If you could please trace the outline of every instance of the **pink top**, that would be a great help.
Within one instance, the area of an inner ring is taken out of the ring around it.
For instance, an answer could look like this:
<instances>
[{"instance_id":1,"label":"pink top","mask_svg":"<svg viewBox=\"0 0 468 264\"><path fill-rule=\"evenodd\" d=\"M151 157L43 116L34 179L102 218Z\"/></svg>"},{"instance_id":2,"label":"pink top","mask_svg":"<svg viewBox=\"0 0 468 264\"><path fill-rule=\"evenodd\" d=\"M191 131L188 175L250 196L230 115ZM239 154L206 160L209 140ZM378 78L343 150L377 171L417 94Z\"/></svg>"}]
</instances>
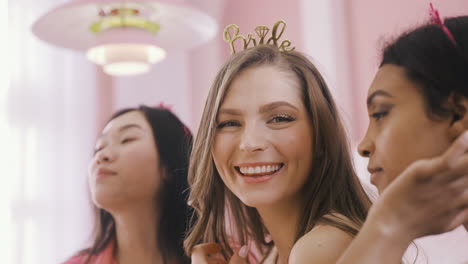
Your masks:
<instances>
[{"instance_id":1,"label":"pink top","mask_svg":"<svg viewBox=\"0 0 468 264\"><path fill-rule=\"evenodd\" d=\"M114 252L115 242L113 241L109 243L109 244L102 252L97 255L92 257L90 262L88 263L93 264L117 264L117 262L115 258L114 257ZM79 255L71 258L63 263L61 264L84 264L88 256L89 255Z\"/></svg>"}]
</instances>

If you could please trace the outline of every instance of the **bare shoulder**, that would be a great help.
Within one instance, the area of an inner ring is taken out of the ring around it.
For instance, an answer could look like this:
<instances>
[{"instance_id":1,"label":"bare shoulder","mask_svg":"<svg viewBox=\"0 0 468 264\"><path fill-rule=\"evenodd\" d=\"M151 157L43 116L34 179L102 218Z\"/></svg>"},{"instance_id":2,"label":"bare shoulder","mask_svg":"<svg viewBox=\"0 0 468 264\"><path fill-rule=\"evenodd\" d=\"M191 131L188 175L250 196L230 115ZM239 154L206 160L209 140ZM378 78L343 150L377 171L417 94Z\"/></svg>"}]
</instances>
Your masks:
<instances>
[{"instance_id":1,"label":"bare shoulder","mask_svg":"<svg viewBox=\"0 0 468 264\"><path fill-rule=\"evenodd\" d=\"M310 263L313 261L313 263L335 263L351 242L353 238L353 236L346 232L334 226L322 224L324 225L319 225L307 233L296 242L291 251L289 258L289 263L293 264Z\"/></svg>"}]
</instances>

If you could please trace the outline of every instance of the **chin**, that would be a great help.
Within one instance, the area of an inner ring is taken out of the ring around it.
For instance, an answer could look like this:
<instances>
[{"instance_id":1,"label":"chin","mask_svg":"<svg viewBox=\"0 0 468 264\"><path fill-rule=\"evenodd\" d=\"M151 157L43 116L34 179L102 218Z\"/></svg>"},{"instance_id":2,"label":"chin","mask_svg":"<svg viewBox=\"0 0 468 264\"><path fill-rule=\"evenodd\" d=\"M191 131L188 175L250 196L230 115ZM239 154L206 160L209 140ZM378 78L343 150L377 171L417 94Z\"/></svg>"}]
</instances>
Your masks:
<instances>
[{"instance_id":1,"label":"chin","mask_svg":"<svg viewBox=\"0 0 468 264\"><path fill-rule=\"evenodd\" d=\"M106 198L105 195L100 194L96 193L97 194L94 194L92 198L93 202L98 208L102 208L103 209L107 208L110 203L109 198Z\"/></svg>"},{"instance_id":2,"label":"chin","mask_svg":"<svg viewBox=\"0 0 468 264\"><path fill-rule=\"evenodd\" d=\"M258 207L275 205L273 204L277 203L280 199L280 197L279 197L270 190L271 191L258 191L246 193L246 192L242 193L240 196L236 195L246 206L253 207L257 208Z\"/></svg>"},{"instance_id":3,"label":"chin","mask_svg":"<svg viewBox=\"0 0 468 264\"><path fill-rule=\"evenodd\" d=\"M100 190L102 191L96 190L96 191L92 196L93 203L99 208L105 209L106 210L110 210L115 207L116 207L120 204L122 204L122 199L116 199L116 197L120 197L114 193L108 191Z\"/></svg>"},{"instance_id":4,"label":"chin","mask_svg":"<svg viewBox=\"0 0 468 264\"><path fill-rule=\"evenodd\" d=\"M377 189L380 196L385 190L388 186L390 184L386 183L381 183L381 184L375 186Z\"/></svg>"}]
</instances>

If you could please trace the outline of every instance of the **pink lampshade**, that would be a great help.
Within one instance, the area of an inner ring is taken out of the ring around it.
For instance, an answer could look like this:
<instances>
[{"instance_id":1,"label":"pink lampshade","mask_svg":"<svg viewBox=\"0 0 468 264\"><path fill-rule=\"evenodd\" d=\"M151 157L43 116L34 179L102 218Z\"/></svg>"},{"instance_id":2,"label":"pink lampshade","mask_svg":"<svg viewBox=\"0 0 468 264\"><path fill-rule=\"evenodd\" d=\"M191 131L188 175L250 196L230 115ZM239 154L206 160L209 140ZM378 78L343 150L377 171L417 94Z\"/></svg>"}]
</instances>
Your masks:
<instances>
[{"instance_id":1,"label":"pink lampshade","mask_svg":"<svg viewBox=\"0 0 468 264\"><path fill-rule=\"evenodd\" d=\"M88 52L88 57L95 63L105 65L112 62L115 66L124 62L149 64L157 62L165 57L165 51L185 50L199 45L213 38L217 30L217 23L213 18L197 9L180 0L72 0L53 9L38 19L32 26L33 33L40 39L53 45L70 49ZM111 6L120 7L133 5L147 14L150 20L158 24L159 28L158 32L150 32L141 28L126 26L108 28L99 32L91 31L91 25L102 18L102 9ZM109 74L125 75L125 71L121 73L108 71Z\"/></svg>"}]
</instances>

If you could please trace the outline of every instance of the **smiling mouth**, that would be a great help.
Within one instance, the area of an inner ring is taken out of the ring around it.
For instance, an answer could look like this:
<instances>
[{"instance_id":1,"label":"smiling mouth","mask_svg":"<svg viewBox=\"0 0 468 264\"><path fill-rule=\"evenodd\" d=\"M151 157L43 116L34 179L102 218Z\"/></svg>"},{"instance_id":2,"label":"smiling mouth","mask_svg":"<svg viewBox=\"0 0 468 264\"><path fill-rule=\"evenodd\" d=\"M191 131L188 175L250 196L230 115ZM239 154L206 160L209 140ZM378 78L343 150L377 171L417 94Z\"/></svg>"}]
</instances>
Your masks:
<instances>
[{"instance_id":1,"label":"smiling mouth","mask_svg":"<svg viewBox=\"0 0 468 264\"><path fill-rule=\"evenodd\" d=\"M277 163L279 164L269 165L254 166L244 167L234 166L235 170L241 175L245 177L259 177L264 176L271 175L279 171L284 165L284 163Z\"/></svg>"}]
</instances>

